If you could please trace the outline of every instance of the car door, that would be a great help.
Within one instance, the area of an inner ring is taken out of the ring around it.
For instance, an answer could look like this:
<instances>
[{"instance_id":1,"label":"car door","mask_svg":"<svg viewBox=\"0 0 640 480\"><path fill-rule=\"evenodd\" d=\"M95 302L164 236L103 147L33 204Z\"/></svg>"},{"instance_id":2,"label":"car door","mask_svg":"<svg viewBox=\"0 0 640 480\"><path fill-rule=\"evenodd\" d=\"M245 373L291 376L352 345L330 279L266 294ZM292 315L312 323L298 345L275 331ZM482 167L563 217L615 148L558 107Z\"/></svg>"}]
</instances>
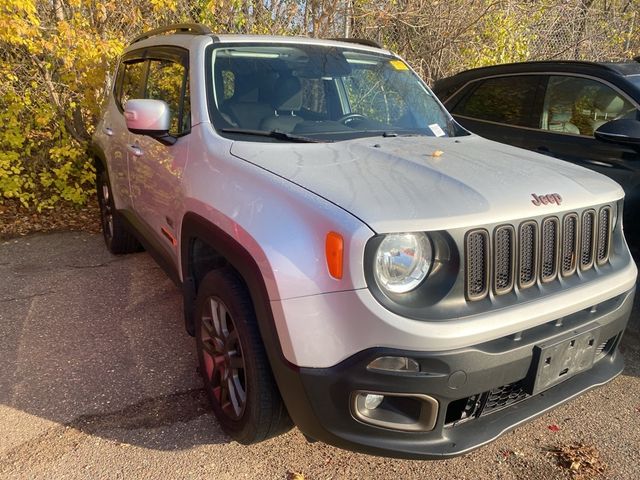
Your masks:
<instances>
[{"instance_id":1,"label":"car door","mask_svg":"<svg viewBox=\"0 0 640 480\"><path fill-rule=\"evenodd\" d=\"M536 117L536 105L540 103L543 92L543 77L538 75L510 75L487 78L475 81L471 83L459 94L446 103L456 121L472 132L489 139L516 146L526 148L528 137L533 129L538 128L538 121Z\"/></svg>"},{"instance_id":2,"label":"car door","mask_svg":"<svg viewBox=\"0 0 640 480\"><path fill-rule=\"evenodd\" d=\"M544 99L537 114L539 128L529 134L524 147L590 168L614 179L628 190L639 182L636 173L640 157L640 152L634 147L620 144L606 143L595 139L593 132L604 123L619 118L640 118L637 105L620 90L598 79L572 75L558 75L545 76L545 90Z\"/></svg>"},{"instance_id":3,"label":"car door","mask_svg":"<svg viewBox=\"0 0 640 480\"><path fill-rule=\"evenodd\" d=\"M148 67L143 98L161 100L168 104L171 115L169 134L176 138L174 145L168 145L148 136L130 133L128 151L131 191L136 216L147 238L155 241L156 250L174 264L177 259L177 229L179 225L178 213L182 204L181 183L187 160L191 125L188 65L188 51L171 46L147 50Z\"/></svg>"},{"instance_id":4,"label":"car door","mask_svg":"<svg viewBox=\"0 0 640 480\"><path fill-rule=\"evenodd\" d=\"M140 98L143 91L143 85L146 73L146 65L141 51L128 54L122 61L117 72L113 98L105 113L101 126L103 132L107 139L107 149L106 156L109 160L109 173L112 190L117 207L121 210L130 210L132 206L127 155L128 155L127 147L130 135L126 125L124 114L124 106L129 98Z\"/></svg>"}]
</instances>

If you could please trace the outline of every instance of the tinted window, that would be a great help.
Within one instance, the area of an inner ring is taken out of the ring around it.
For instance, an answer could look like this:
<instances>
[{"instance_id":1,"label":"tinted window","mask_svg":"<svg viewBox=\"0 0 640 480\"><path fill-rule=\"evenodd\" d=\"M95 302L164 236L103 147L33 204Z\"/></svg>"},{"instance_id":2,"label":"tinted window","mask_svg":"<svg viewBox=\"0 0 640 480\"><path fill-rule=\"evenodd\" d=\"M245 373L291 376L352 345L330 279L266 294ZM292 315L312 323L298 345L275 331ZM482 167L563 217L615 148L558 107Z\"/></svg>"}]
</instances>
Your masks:
<instances>
[{"instance_id":1,"label":"tinted window","mask_svg":"<svg viewBox=\"0 0 640 480\"><path fill-rule=\"evenodd\" d=\"M121 68L123 68L123 73L121 77L121 84L116 92L117 101L121 109L124 109L124 106L130 98L141 98L141 87L144 73L145 61L136 61L123 64Z\"/></svg>"},{"instance_id":2,"label":"tinted window","mask_svg":"<svg viewBox=\"0 0 640 480\"><path fill-rule=\"evenodd\" d=\"M170 127L170 133L178 134L190 129L189 95L186 68L181 64L167 60L151 60L149 67L145 98L163 100L168 104L171 116Z\"/></svg>"},{"instance_id":3,"label":"tinted window","mask_svg":"<svg viewBox=\"0 0 640 480\"><path fill-rule=\"evenodd\" d=\"M592 136L594 131L603 124L618 118L636 118L637 113L635 107L617 91L598 81L586 78L565 76L551 76L548 82L540 124L540 128L551 131Z\"/></svg>"},{"instance_id":4,"label":"tinted window","mask_svg":"<svg viewBox=\"0 0 640 480\"><path fill-rule=\"evenodd\" d=\"M464 100L453 109L453 113L479 119L520 126L537 127L537 123L532 120L532 111L540 78L539 76L509 76L489 79L483 82Z\"/></svg>"}]
</instances>

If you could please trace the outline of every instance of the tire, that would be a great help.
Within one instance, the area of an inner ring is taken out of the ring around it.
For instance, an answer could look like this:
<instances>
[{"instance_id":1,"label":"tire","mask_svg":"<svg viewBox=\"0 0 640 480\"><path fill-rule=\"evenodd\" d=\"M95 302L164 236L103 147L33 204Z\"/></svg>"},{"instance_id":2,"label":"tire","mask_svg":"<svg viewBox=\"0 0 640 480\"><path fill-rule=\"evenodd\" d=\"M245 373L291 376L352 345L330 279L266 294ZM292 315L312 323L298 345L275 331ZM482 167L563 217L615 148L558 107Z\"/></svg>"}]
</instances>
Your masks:
<instances>
[{"instance_id":1,"label":"tire","mask_svg":"<svg viewBox=\"0 0 640 480\"><path fill-rule=\"evenodd\" d=\"M98 201L100 212L102 230L105 243L109 251L114 254L125 254L142 250L138 240L129 232L120 215L115 208L113 200L112 192L107 173L105 170L101 169L96 173L96 185Z\"/></svg>"},{"instance_id":2,"label":"tire","mask_svg":"<svg viewBox=\"0 0 640 480\"><path fill-rule=\"evenodd\" d=\"M195 330L199 369L214 412L222 429L235 440L243 444L250 444L262 441L289 430L292 424L281 397L272 374L258 328L254 309L247 290L234 271L227 267L209 272L203 279L199 287L196 302Z\"/></svg>"}]
</instances>

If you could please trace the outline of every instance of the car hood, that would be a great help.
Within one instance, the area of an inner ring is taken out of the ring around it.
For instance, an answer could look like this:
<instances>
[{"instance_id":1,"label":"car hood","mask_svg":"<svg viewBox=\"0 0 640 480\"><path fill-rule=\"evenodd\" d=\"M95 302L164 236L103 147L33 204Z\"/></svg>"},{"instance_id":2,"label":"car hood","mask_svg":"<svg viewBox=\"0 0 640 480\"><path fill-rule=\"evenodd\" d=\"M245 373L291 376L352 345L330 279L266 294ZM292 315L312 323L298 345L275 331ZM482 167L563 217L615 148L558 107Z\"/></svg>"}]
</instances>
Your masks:
<instances>
[{"instance_id":1,"label":"car hood","mask_svg":"<svg viewBox=\"0 0 640 480\"><path fill-rule=\"evenodd\" d=\"M580 208L616 200L625 195L618 184L604 176L586 169L542 155L470 135L465 137L443 138L417 136L409 137L371 137L332 143L284 143L234 142L231 147L231 154L265 169L323 197L359 218L378 233L403 231L448 229L517 219ZM562 204L534 205L532 195L560 194Z\"/></svg>"}]
</instances>

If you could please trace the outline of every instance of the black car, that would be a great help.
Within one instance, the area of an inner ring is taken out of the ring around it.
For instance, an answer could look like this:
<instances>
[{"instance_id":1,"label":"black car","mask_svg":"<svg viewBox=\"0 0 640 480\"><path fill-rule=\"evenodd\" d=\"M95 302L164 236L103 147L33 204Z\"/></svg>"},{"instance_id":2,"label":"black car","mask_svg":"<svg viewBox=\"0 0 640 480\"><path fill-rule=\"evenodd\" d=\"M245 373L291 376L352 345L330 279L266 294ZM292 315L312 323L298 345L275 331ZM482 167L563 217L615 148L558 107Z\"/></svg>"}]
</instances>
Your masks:
<instances>
[{"instance_id":1,"label":"black car","mask_svg":"<svg viewBox=\"0 0 640 480\"><path fill-rule=\"evenodd\" d=\"M433 89L459 123L470 131L487 138L549 155L591 168L612 178L622 185L626 193L625 212L625 231L636 245L640 243L640 99L640 57L634 61L615 63L598 63L575 61L551 61L508 64L468 70L436 82Z\"/></svg>"}]
</instances>

